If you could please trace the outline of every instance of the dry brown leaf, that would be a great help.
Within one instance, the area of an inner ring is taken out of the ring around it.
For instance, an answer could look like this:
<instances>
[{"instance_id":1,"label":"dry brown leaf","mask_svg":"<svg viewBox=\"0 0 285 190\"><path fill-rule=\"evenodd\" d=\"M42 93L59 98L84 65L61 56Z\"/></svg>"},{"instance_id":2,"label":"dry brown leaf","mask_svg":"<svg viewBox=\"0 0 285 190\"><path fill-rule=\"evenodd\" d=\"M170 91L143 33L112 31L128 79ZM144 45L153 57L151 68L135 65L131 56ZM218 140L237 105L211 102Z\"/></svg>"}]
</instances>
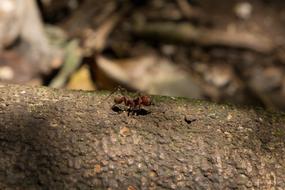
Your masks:
<instances>
[{"instance_id":1,"label":"dry brown leaf","mask_svg":"<svg viewBox=\"0 0 285 190\"><path fill-rule=\"evenodd\" d=\"M114 80L119 83L130 87L138 90L147 92L151 94L159 94L175 96L185 96L189 97L198 98L202 95L200 89L189 73L175 65L166 59L155 55L150 54L139 57L117 60L112 60L102 56L98 56L96 60L98 68L98 72L102 72L106 75L112 80Z\"/></svg>"}]
</instances>

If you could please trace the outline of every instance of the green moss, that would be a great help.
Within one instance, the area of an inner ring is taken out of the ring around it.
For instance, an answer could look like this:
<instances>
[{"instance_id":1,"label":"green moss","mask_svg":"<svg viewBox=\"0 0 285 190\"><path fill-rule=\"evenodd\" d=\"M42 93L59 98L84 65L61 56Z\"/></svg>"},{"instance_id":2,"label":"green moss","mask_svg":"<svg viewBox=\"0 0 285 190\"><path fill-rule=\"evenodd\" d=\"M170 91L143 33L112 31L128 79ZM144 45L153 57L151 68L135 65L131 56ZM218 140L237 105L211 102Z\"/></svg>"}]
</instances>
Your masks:
<instances>
[{"instance_id":1,"label":"green moss","mask_svg":"<svg viewBox=\"0 0 285 190\"><path fill-rule=\"evenodd\" d=\"M179 97L163 96L157 95L153 95L151 96L154 102L164 102L162 103L174 102L178 104L183 104L187 103L196 104L196 103L200 104L205 101L197 99L186 98L184 97Z\"/></svg>"},{"instance_id":2,"label":"green moss","mask_svg":"<svg viewBox=\"0 0 285 190\"><path fill-rule=\"evenodd\" d=\"M281 138L285 139L285 128L277 128L273 133L274 136L279 137L283 137Z\"/></svg>"}]
</instances>

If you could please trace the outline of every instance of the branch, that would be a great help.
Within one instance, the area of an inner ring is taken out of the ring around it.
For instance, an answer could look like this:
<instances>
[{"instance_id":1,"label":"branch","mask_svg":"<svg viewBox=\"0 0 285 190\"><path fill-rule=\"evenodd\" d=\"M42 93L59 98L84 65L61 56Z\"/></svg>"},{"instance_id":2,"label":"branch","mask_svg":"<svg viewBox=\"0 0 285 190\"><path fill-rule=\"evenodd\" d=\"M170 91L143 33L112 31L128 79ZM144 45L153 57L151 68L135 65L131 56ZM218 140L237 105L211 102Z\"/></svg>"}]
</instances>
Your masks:
<instances>
[{"instance_id":1,"label":"branch","mask_svg":"<svg viewBox=\"0 0 285 190\"><path fill-rule=\"evenodd\" d=\"M152 113L146 115L128 116L126 112L120 114L111 110L112 98L106 99L109 94L75 91L56 90L42 87L30 87L26 86L2 85L0 89L0 145L0 189L92 189L96 188L125 189L227 189L243 188L264 189L285 189L285 117L284 113L272 113L261 110L238 108L226 105L218 105L205 102L176 98L153 97L156 105L144 108Z\"/></svg>"},{"instance_id":2,"label":"branch","mask_svg":"<svg viewBox=\"0 0 285 190\"><path fill-rule=\"evenodd\" d=\"M273 42L269 39L264 36L260 35L255 35L247 32L237 31L226 31L215 29L200 29L189 24L157 23L138 23L134 31L138 36L169 42L188 44L195 43L200 44L206 46L216 46L214 45L229 47L245 49L267 54L271 52L275 49Z\"/></svg>"}]
</instances>

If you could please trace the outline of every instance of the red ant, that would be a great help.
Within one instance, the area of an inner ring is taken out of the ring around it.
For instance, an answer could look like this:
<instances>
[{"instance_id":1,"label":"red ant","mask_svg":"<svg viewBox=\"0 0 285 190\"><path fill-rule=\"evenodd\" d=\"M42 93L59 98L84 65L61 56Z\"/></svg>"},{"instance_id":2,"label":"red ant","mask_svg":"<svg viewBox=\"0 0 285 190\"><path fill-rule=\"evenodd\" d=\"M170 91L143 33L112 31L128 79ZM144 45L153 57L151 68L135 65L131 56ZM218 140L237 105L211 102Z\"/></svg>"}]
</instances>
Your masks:
<instances>
[{"instance_id":1,"label":"red ant","mask_svg":"<svg viewBox=\"0 0 285 190\"><path fill-rule=\"evenodd\" d=\"M120 97L115 97L114 100L115 104L119 104L124 103L127 107L128 105L130 109L134 109L138 107L140 109L142 105L145 106L150 106L151 104L151 98L148 96L140 96L136 98L132 99L125 97L127 96L122 96Z\"/></svg>"},{"instance_id":2,"label":"red ant","mask_svg":"<svg viewBox=\"0 0 285 190\"><path fill-rule=\"evenodd\" d=\"M145 115L149 113L149 111L140 108L143 106L148 106L152 105L152 101L150 97L151 96L142 95L144 96L140 95L138 97L134 98L130 98L126 96L118 96L114 98L114 103L116 103L112 106L112 110L116 112L118 112L125 111L115 105L122 104L123 104L128 107L128 116L129 114L130 113L140 115ZM118 90L122 90L122 88L121 87L117 87L106 99L108 98L114 93Z\"/></svg>"},{"instance_id":3,"label":"red ant","mask_svg":"<svg viewBox=\"0 0 285 190\"><path fill-rule=\"evenodd\" d=\"M149 96L143 95L145 96L139 96L135 98L132 99L125 96L115 97L114 100L115 105L124 103L125 105L129 107L128 110L128 116L130 112L139 114L138 113L140 110L141 112L141 106L150 106L152 103L151 98Z\"/></svg>"}]
</instances>

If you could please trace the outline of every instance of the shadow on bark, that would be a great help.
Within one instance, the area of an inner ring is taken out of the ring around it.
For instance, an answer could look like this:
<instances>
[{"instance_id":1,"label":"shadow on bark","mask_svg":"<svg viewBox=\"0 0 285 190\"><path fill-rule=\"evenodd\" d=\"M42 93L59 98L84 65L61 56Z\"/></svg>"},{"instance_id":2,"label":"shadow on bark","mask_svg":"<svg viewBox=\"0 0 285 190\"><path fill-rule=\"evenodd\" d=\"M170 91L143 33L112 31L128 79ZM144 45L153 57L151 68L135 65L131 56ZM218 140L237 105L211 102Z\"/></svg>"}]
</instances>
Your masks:
<instances>
[{"instance_id":1,"label":"shadow on bark","mask_svg":"<svg viewBox=\"0 0 285 190\"><path fill-rule=\"evenodd\" d=\"M70 133L66 136L58 126L53 126L53 121L61 119L60 118L48 112L51 110L60 109L54 104L48 104L40 106L31 112L27 111L28 107L16 105L10 107L11 112L6 112L4 120L10 120L9 126L0 125L0 154L1 160L0 167L0 180L3 187L27 189L66 189L65 185L72 183L75 186L79 186L83 187L85 183L81 183L80 180L83 175L80 169L80 161L75 158L80 155L80 152L72 152L80 149L77 142L79 137ZM39 115L39 112L44 114L44 116Z\"/></svg>"}]
</instances>

